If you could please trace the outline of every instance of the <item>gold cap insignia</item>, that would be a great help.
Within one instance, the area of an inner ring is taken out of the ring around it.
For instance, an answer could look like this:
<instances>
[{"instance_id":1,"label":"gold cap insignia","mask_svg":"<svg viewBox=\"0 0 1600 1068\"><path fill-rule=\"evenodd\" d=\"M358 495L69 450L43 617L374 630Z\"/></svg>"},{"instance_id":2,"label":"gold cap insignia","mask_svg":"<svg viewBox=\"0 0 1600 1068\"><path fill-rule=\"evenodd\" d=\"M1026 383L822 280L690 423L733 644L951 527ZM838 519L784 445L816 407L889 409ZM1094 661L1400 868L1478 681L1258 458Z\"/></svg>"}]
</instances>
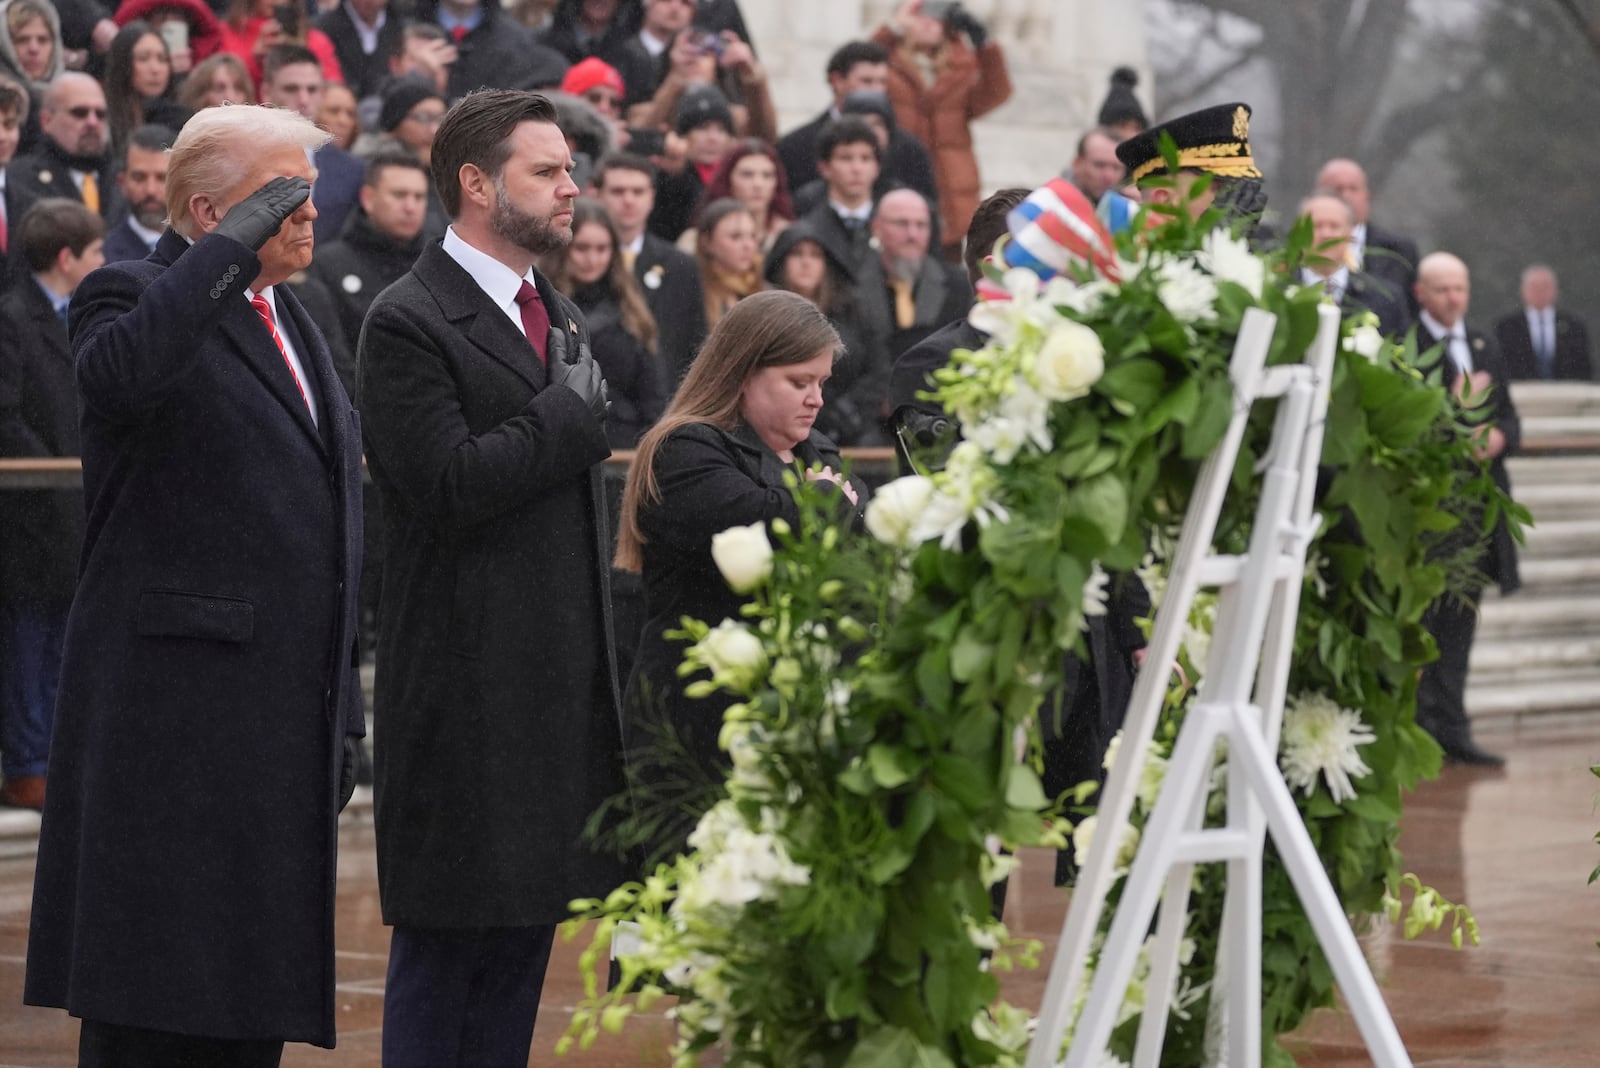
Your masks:
<instances>
[{"instance_id":1,"label":"gold cap insignia","mask_svg":"<svg viewBox=\"0 0 1600 1068\"><path fill-rule=\"evenodd\" d=\"M1247 140L1249 125L1249 113L1245 107L1241 106L1234 111L1232 130L1234 137L1241 141Z\"/></svg>"}]
</instances>

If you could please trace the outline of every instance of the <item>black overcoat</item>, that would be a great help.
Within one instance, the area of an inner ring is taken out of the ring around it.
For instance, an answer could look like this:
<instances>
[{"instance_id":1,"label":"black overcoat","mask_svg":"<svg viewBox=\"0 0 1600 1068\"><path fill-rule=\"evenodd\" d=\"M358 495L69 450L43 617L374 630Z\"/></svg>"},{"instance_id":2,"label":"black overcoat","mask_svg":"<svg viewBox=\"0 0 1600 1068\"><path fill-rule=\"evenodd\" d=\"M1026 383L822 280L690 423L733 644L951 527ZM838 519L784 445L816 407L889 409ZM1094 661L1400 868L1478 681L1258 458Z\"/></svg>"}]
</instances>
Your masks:
<instances>
[{"instance_id":1,"label":"black overcoat","mask_svg":"<svg viewBox=\"0 0 1600 1068\"><path fill-rule=\"evenodd\" d=\"M666 637L686 616L715 626L725 619L740 620L744 597L727 585L711 555L711 537L730 527L783 519L799 530L799 507L782 476L790 469L746 424L729 431L700 422L675 429L658 448L654 464L661 500L640 508L646 621L627 692L629 750L648 748L665 723L703 769L717 769L727 762L716 745L724 710L734 699L722 692L703 698L690 698L683 690L691 680L677 676L686 643ZM799 463L841 470L842 462L836 445L816 431L792 451ZM852 478L858 501L853 506L841 491L837 496L841 516L854 526L867 505L868 489L862 481Z\"/></svg>"},{"instance_id":2,"label":"black overcoat","mask_svg":"<svg viewBox=\"0 0 1600 1068\"><path fill-rule=\"evenodd\" d=\"M359 424L319 334L286 288L275 289L281 329L293 337L319 400L320 425L314 424L285 361L243 293L261 267L249 247L214 233L191 246L169 230L149 260L109 264L85 278L72 301L71 331L82 415L83 478L89 512L78 587L69 613L34 891L24 1000L99 1021L208 1036L334 1044L334 902L339 784L345 734L364 733L359 683L352 665L361 546Z\"/></svg>"},{"instance_id":3,"label":"black overcoat","mask_svg":"<svg viewBox=\"0 0 1600 1068\"><path fill-rule=\"evenodd\" d=\"M66 328L41 288L30 278L0 298L0 338L4 339L0 360L0 457L77 457L80 451L77 392ZM77 563L84 532L84 498L80 489L40 489L8 492L0 501L0 601L23 605L59 618L69 605L76 583Z\"/></svg>"},{"instance_id":4,"label":"black overcoat","mask_svg":"<svg viewBox=\"0 0 1600 1068\"><path fill-rule=\"evenodd\" d=\"M385 513L383 595L380 608L375 697L384 721L375 738L375 789L379 882L385 923L425 927L534 926L566 919L573 898L606 894L623 875L620 866L585 845L582 829L593 812L623 791L618 694L608 615L609 536L600 475L610 452L602 424L573 390L553 385L526 337L439 244L430 244L409 273L374 300L360 343L361 392L370 467ZM588 341L580 312L541 276L537 283L553 325L576 343Z\"/></svg>"}]
</instances>

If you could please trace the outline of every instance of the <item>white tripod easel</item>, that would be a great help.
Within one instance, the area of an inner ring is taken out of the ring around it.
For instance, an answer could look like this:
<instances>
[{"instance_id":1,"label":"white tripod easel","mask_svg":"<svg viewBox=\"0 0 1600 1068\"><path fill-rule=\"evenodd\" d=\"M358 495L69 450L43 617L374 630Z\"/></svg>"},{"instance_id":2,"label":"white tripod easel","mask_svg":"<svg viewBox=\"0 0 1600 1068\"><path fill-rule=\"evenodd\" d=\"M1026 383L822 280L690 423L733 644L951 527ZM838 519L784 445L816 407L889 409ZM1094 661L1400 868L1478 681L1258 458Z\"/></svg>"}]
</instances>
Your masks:
<instances>
[{"instance_id":1,"label":"white tripod easel","mask_svg":"<svg viewBox=\"0 0 1600 1068\"><path fill-rule=\"evenodd\" d=\"M1264 367L1275 319L1259 309L1246 314L1229 368L1235 392L1233 415L1223 440L1204 464L1183 526L1143 671L1136 682L1120 746L1098 808L1098 826L1071 902L1026 1068L1092 1068L1099 1063L1153 916L1159 914L1133 1068L1156 1068L1160 1061L1195 863L1227 862L1227 885L1211 1014L1207 1060L1233 1068L1259 1068L1261 1053L1261 923L1264 832L1272 836L1377 1068L1411 1068L1408 1056L1277 765L1276 755L1307 549L1318 520L1311 510L1339 320L1337 309L1326 306L1306 364ZM1131 811L1169 678L1152 666L1173 663L1194 596L1202 585L1220 589L1215 631L1194 705L1187 714L1105 941L1068 1051L1061 1053L1108 893L1115 881L1115 856ZM1280 397L1249 549L1244 556L1207 556L1253 402ZM1223 827L1202 828L1218 743L1226 748L1227 815Z\"/></svg>"}]
</instances>

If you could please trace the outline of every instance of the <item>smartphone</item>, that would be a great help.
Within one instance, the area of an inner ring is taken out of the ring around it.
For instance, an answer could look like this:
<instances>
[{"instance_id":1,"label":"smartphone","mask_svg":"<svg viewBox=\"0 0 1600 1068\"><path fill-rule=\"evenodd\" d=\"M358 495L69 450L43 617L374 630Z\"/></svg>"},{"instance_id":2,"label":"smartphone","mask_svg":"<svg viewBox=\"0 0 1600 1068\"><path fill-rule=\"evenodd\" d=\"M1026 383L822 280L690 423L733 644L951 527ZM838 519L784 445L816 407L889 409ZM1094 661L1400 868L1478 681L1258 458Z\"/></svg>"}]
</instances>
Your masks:
<instances>
[{"instance_id":1,"label":"smartphone","mask_svg":"<svg viewBox=\"0 0 1600 1068\"><path fill-rule=\"evenodd\" d=\"M189 25L183 18L170 18L159 26L159 32L167 47L169 54L187 50L189 46Z\"/></svg>"},{"instance_id":2,"label":"smartphone","mask_svg":"<svg viewBox=\"0 0 1600 1068\"><path fill-rule=\"evenodd\" d=\"M629 152L648 157L665 154L665 134L662 130L647 128L628 128L629 139L627 148Z\"/></svg>"},{"instance_id":3,"label":"smartphone","mask_svg":"<svg viewBox=\"0 0 1600 1068\"><path fill-rule=\"evenodd\" d=\"M944 20L948 15L951 8L955 6L955 0L924 0L920 8L919 13L933 19Z\"/></svg>"},{"instance_id":4,"label":"smartphone","mask_svg":"<svg viewBox=\"0 0 1600 1068\"><path fill-rule=\"evenodd\" d=\"M282 3L274 6L273 11L273 18L278 24L285 37L294 38L300 36L301 20L301 9L299 5L294 3Z\"/></svg>"},{"instance_id":5,"label":"smartphone","mask_svg":"<svg viewBox=\"0 0 1600 1068\"><path fill-rule=\"evenodd\" d=\"M701 52L710 54L721 60L726 44L721 36L715 33L705 33L699 37L696 43Z\"/></svg>"}]
</instances>

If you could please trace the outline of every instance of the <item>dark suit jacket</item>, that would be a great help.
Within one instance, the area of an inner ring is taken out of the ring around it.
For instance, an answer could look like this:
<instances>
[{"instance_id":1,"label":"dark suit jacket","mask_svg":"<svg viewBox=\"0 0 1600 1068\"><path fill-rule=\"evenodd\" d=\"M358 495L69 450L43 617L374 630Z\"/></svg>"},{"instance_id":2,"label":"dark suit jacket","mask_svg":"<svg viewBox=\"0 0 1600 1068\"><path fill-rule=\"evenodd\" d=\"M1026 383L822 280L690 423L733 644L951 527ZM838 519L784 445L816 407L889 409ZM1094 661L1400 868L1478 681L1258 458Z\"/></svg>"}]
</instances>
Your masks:
<instances>
[{"instance_id":1,"label":"dark suit jacket","mask_svg":"<svg viewBox=\"0 0 1600 1068\"><path fill-rule=\"evenodd\" d=\"M1489 462L1490 475L1503 492L1510 495L1511 487L1505 461L1520 449L1520 419L1508 388L1503 362L1493 339L1469 326L1466 331L1474 369L1488 372L1493 380L1493 388L1488 402L1492 410L1491 422L1504 434L1505 447L1501 454ZM1484 573L1508 594L1520 588L1516 545L1503 516L1491 532L1483 564ZM1443 381L1447 388L1453 387L1460 372L1453 360L1440 348L1440 364ZM1420 353L1439 345L1440 339L1433 335L1426 325L1419 321L1417 325L1417 348ZM1476 537L1476 531L1466 530L1463 536ZM1470 527L1471 521L1465 520L1462 527Z\"/></svg>"},{"instance_id":2,"label":"dark suit jacket","mask_svg":"<svg viewBox=\"0 0 1600 1068\"><path fill-rule=\"evenodd\" d=\"M106 263L143 259L149 255L153 249L133 230L125 217L106 233L103 249Z\"/></svg>"},{"instance_id":3,"label":"dark suit jacket","mask_svg":"<svg viewBox=\"0 0 1600 1068\"><path fill-rule=\"evenodd\" d=\"M909 327L900 327L895 317L893 295L886 280L881 259L875 255L867 259L860 271L858 291L863 303L863 312L869 336L885 338L886 353L882 361L882 381L886 396L889 372L896 358L948 323L965 319L973 300L972 288L963 270L938 258L931 252L924 259L914 285L914 319Z\"/></svg>"},{"instance_id":4,"label":"dark suit jacket","mask_svg":"<svg viewBox=\"0 0 1600 1068\"><path fill-rule=\"evenodd\" d=\"M403 31L404 21L392 8L378 33L376 47L370 55L363 51L360 35L344 4L340 4L317 18L315 24L332 42L345 82L354 92L358 100L377 92L380 84L388 74L388 59Z\"/></svg>"},{"instance_id":5,"label":"dark suit jacket","mask_svg":"<svg viewBox=\"0 0 1600 1068\"><path fill-rule=\"evenodd\" d=\"M4 255L0 257L0 295L9 290L19 277L26 278L30 274L21 259L20 248L15 238L18 225L32 203L31 196L14 181L15 171L7 166L7 180L3 192L8 241Z\"/></svg>"},{"instance_id":6,"label":"dark suit jacket","mask_svg":"<svg viewBox=\"0 0 1600 1068\"><path fill-rule=\"evenodd\" d=\"M61 197L82 202L82 194L71 173L71 167L54 140L47 136L41 136L33 150L24 156L16 157L7 167L7 184L16 186L16 192L27 205L46 197ZM116 164L108 159L95 175L100 202L99 215L108 220L120 218L125 209L115 181ZM14 230L15 222L20 221L20 214L8 225Z\"/></svg>"},{"instance_id":7,"label":"dark suit jacket","mask_svg":"<svg viewBox=\"0 0 1600 1068\"><path fill-rule=\"evenodd\" d=\"M484 18L458 45L458 58L451 68L446 89L450 100L456 100L477 88L541 89L558 85L570 65L559 52L535 42L532 31L512 18L497 2L484 2ZM437 22L437 0L420 0L416 8L416 18Z\"/></svg>"},{"instance_id":8,"label":"dark suit jacket","mask_svg":"<svg viewBox=\"0 0 1600 1068\"><path fill-rule=\"evenodd\" d=\"M1351 271L1347 277L1347 284L1340 301L1340 310L1346 316L1369 311L1378 318L1378 330L1386 337L1398 339L1403 337L1413 322L1408 303L1394 284L1364 272Z\"/></svg>"},{"instance_id":9,"label":"dark suit jacket","mask_svg":"<svg viewBox=\"0 0 1600 1068\"><path fill-rule=\"evenodd\" d=\"M1415 242L1404 236L1375 226L1368 222L1362 266L1364 272L1388 284L1398 292L1407 307L1410 318L1415 320L1420 310L1415 295L1416 269L1420 258Z\"/></svg>"},{"instance_id":10,"label":"dark suit jacket","mask_svg":"<svg viewBox=\"0 0 1600 1068\"><path fill-rule=\"evenodd\" d=\"M49 299L30 276L0 299L0 336L6 339L0 362L0 457L75 457L81 452L76 388L66 327ZM78 556L84 533L84 501L81 489L8 492L0 509L0 600L61 617L70 603L76 582Z\"/></svg>"},{"instance_id":11,"label":"dark suit jacket","mask_svg":"<svg viewBox=\"0 0 1600 1068\"><path fill-rule=\"evenodd\" d=\"M603 426L573 390L554 385L526 337L439 244L432 244L406 276L373 301L359 354L369 465L385 514L384 590L380 607L375 698L385 722L375 741L378 873L385 923L422 926L533 926L565 920L571 899L608 893L622 870L584 845L584 822L607 800L623 792L619 726L620 705L608 608L609 536L600 471L610 452ZM537 285L555 329L568 335L573 352L589 342L580 312L541 276Z\"/></svg>"},{"instance_id":12,"label":"dark suit jacket","mask_svg":"<svg viewBox=\"0 0 1600 1068\"><path fill-rule=\"evenodd\" d=\"M854 230L847 229L842 219L824 197L823 201L804 214L801 219L813 229L826 249L848 272L852 282L861 282L863 265L873 257L869 224Z\"/></svg>"},{"instance_id":13,"label":"dark suit jacket","mask_svg":"<svg viewBox=\"0 0 1600 1068\"><path fill-rule=\"evenodd\" d=\"M365 163L354 155L330 143L317 150L313 158L317 173L313 194L318 216L312 224L317 245L333 242L340 234L351 212L357 207L366 169Z\"/></svg>"},{"instance_id":14,"label":"dark suit jacket","mask_svg":"<svg viewBox=\"0 0 1600 1068\"><path fill-rule=\"evenodd\" d=\"M657 323L659 335L658 350L668 369L672 390L681 381L708 331L701 281L698 268L694 260L671 243L647 231L634 265L634 272Z\"/></svg>"},{"instance_id":15,"label":"dark suit jacket","mask_svg":"<svg viewBox=\"0 0 1600 1068\"><path fill-rule=\"evenodd\" d=\"M1555 348L1549 377L1558 380L1590 381L1594 376L1589 336L1583 320L1558 308L1555 312ZM1539 379L1543 377L1530 335L1525 310L1519 309L1498 321L1495 327L1495 336L1501 350L1507 377L1512 380Z\"/></svg>"},{"instance_id":16,"label":"dark suit jacket","mask_svg":"<svg viewBox=\"0 0 1600 1068\"><path fill-rule=\"evenodd\" d=\"M88 513L80 580L68 621L32 912L25 1000L87 1018L209 1036L334 1044L334 892L340 774L346 735L365 732L353 660L361 551L359 424L316 329L287 290L275 290L281 331L295 343L319 403L320 425L315 425L285 360L243 293L261 267L249 247L214 233L190 246L169 230L150 259L109 265L87 276L74 295L70 326L82 414L82 457Z\"/></svg>"}]
</instances>

